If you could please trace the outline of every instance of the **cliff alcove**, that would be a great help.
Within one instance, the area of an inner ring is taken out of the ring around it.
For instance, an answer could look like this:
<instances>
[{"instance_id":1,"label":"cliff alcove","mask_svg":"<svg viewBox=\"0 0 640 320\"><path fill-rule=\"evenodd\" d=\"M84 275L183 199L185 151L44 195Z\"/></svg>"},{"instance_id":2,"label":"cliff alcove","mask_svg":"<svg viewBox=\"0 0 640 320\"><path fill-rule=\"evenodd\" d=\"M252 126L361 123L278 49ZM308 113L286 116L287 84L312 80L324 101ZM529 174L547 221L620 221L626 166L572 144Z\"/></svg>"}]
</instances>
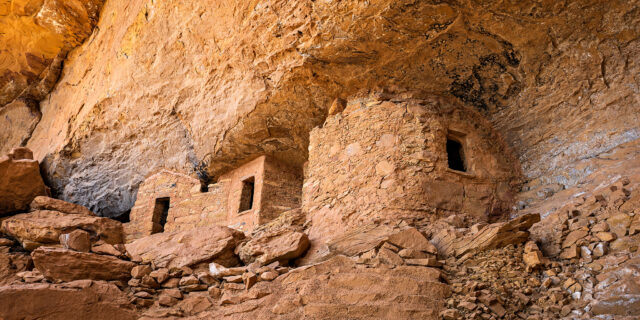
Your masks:
<instances>
[{"instance_id":1,"label":"cliff alcove","mask_svg":"<svg viewBox=\"0 0 640 320\"><path fill-rule=\"evenodd\" d=\"M138 0L0 0L0 283L0 318L134 318L425 319L632 319L640 316L640 285L634 276L640 267L640 21L639 0L434 1Z\"/></svg>"}]
</instances>

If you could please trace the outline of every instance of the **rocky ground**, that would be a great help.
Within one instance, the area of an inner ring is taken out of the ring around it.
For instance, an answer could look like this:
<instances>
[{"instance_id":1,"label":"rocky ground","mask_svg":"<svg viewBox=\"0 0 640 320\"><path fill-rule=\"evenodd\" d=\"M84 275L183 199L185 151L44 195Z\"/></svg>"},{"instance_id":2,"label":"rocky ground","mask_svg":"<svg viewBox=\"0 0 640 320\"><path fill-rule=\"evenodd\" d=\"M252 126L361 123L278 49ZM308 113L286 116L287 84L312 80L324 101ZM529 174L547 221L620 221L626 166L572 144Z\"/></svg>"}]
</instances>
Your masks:
<instances>
[{"instance_id":1,"label":"rocky ground","mask_svg":"<svg viewBox=\"0 0 640 320\"><path fill-rule=\"evenodd\" d=\"M64 319L75 318L118 319L157 318L301 319L369 319L373 318L434 319L636 319L640 313L640 254L640 189L635 175L600 184L586 193L577 193L543 219L529 208L495 223L471 223L467 214L452 212L437 220L415 219L365 225L334 237L324 245L312 249L308 234L310 222L301 209L294 209L248 233L221 226L205 226L189 230L157 233L126 243L122 222L96 215L86 207L49 197L42 179L22 178L40 175L27 149L17 148L0 162L5 177L0 186L5 198L12 199L0 219L0 319ZM19 188L27 182L37 188ZM24 184L12 183L16 178Z\"/></svg>"},{"instance_id":2,"label":"rocky ground","mask_svg":"<svg viewBox=\"0 0 640 320\"><path fill-rule=\"evenodd\" d=\"M0 246L2 284L0 298L0 316L5 319L18 319L21 314L37 316L50 312L52 318L68 318L69 312L53 306L61 303L82 313L123 319L191 317L196 318L351 318L500 319L635 319L640 312L638 274L640 258L637 252L640 234L640 191L628 191L629 180L621 179L600 192L567 205L540 222L535 213L489 225L476 224L468 228L456 226L459 221L453 215L425 228L413 228L402 222L394 226L376 226L348 234L328 246L331 253L312 265L297 266L309 245L297 210L247 235L224 227L205 227L192 232L159 233L124 245L113 220L97 217L83 207L45 197L38 197L31 205L31 212L2 219ZM22 304L15 297L29 299L29 304ZM442 238L455 233L455 238Z\"/></svg>"}]
</instances>

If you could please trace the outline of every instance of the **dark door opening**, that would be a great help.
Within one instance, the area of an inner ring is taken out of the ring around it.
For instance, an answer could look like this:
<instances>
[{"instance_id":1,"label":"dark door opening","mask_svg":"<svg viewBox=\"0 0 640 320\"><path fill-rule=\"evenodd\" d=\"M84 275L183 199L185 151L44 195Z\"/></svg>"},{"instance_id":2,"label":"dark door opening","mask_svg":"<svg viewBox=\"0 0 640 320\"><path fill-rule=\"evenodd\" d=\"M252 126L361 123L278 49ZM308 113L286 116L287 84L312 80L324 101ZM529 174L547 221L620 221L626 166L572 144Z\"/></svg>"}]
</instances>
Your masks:
<instances>
[{"instance_id":1,"label":"dark door opening","mask_svg":"<svg viewBox=\"0 0 640 320\"><path fill-rule=\"evenodd\" d=\"M159 233L164 231L164 227L166 223L170 206L170 198L157 198L155 203L152 220L153 220L152 234Z\"/></svg>"},{"instance_id":2,"label":"dark door opening","mask_svg":"<svg viewBox=\"0 0 640 320\"><path fill-rule=\"evenodd\" d=\"M253 206L255 186L255 180L254 176L249 178L242 181L242 186L240 202L239 207L239 213L244 211L251 210Z\"/></svg>"},{"instance_id":3,"label":"dark door opening","mask_svg":"<svg viewBox=\"0 0 640 320\"><path fill-rule=\"evenodd\" d=\"M464 151L463 146L460 142L451 139L447 139L447 144L446 146L448 158L448 164L449 168L455 170L465 172L467 171L466 164L464 160Z\"/></svg>"}]
</instances>

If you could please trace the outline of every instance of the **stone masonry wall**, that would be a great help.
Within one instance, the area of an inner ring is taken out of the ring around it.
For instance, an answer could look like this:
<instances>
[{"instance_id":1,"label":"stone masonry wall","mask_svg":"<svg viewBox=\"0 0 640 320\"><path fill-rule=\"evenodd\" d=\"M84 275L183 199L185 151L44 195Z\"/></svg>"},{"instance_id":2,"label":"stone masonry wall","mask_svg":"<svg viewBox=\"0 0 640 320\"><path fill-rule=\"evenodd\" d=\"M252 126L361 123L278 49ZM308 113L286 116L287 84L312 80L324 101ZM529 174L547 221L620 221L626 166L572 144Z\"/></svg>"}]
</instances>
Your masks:
<instances>
[{"instance_id":1,"label":"stone masonry wall","mask_svg":"<svg viewBox=\"0 0 640 320\"><path fill-rule=\"evenodd\" d=\"M452 212L466 212L471 221L486 221L501 216L511 202L511 191L518 179L519 174L517 162L488 124L478 113L435 97L428 100L403 99L386 101L375 97L351 102L343 113L328 118L323 127L314 129L310 136L309 159L303 190L303 207L312 223L309 233L311 239L329 238L359 225L404 219L433 219ZM468 171L464 173L449 169L446 150L446 138L454 132L463 135Z\"/></svg>"},{"instance_id":2,"label":"stone masonry wall","mask_svg":"<svg viewBox=\"0 0 640 320\"><path fill-rule=\"evenodd\" d=\"M132 208L130 216L131 222L125 225L125 231L128 241L152 234L153 227L153 213L157 198L170 198L170 208L164 230L169 231L183 230L199 226L215 224L226 225L226 216L227 198L223 182L210 187L208 192L204 193L200 191L200 184L198 180L189 176L165 170L160 171L148 177L139 189L135 206Z\"/></svg>"},{"instance_id":3,"label":"stone masonry wall","mask_svg":"<svg viewBox=\"0 0 640 320\"><path fill-rule=\"evenodd\" d=\"M230 172L225 174L220 177L219 181L228 185L227 197L228 205L226 209L226 217L228 224L237 229L246 230L250 230L259 224L259 217L263 203L262 199L264 175L264 167L265 157L259 157ZM242 189L242 181L250 177L254 177L254 192L252 209L240 212L240 201Z\"/></svg>"},{"instance_id":4,"label":"stone masonry wall","mask_svg":"<svg viewBox=\"0 0 640 320\"><path fill-rule=\"evenodd\" d=\"M149 177L140 186L135 205L130 213L131 222L125 225L125 230L128 240L136 239L153 233L155 223L153 218L156 199L163 198L170 198L170 205L164 231L181 231L207 225L225 225L239 230L248 231L279 216L281 213L300 206L302 185L302 176L284 165L263 156L255 159L221 176L217 183L208 185L208 191L202 192L199 180L186 175L162 169ZM242 184L248 178L253 178L254 186L253 202L250 210L239 212Z\"/></svg>"},{"instance_id":5,"label":"stone masonry wall","mask_svg":"<svg viewBox=\"0 0 640 320\"><path fill-rule=\"evenodd\" d=\"M262 204L259 224L264 224L276 218L283 212L300 207L302 200L302 190L303 178L302 169L293 167L287 166L275 161L266 161L264 167L264 178L263 183L266 187L262 190Z\"/></svg>"}]
</instances>

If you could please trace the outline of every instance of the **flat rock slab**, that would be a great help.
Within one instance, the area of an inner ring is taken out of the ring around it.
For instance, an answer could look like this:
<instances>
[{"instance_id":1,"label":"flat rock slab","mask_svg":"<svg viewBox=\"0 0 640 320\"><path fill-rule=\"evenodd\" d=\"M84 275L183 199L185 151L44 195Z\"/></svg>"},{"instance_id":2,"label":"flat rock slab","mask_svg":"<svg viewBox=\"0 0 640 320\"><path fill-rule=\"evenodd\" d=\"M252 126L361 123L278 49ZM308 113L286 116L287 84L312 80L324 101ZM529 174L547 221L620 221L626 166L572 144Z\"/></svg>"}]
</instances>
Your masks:
<instances>
[{"instance_id":1,"label":"flat rock slab","mask_svg":"<svg viewBox=\"0 0 640 320\"><path fill-rule=\"evenodd\" d=\"M132 308L124 307L127 303L127 296L114 285L105 282L83 281L57 285L39 283L37 284L24 284L0 287L0 319L50 319L54 320L81 319L90 319L101 320L116 319L120 320L137 319L140 315Z\"/></svg>"},{"instance_id":2,"label":"flat rock slab","mask_svg":"<svg viewBox=\"0 0 640 320\"><path fill-rule=\"evenodd\" d=\"M390 236L387 241L401 248L411 249L425 252L433 254L437 253L436 247L428 241L424 235L414 228L408 228Z\"/></svg>"},{"instance_id":3,"label":"flat rock slab","mask_svg":"<svg viewBox=\"0 0 640 320\"><path fill-rule=\"evenodd\" d=\"M252 239L242 246L238 251L240 258L245 264L249 264L255 261L263 265L276 261L292 260L300 256L308 249L310 244L307 235L303 233L289 230L281 230L266 233L258 237Z\"/></svg>"},{"instance_id":4,"label":"flat rock slab","mask_svg":"<svg viewBox=\"0 0 640 320\"><path fill-rule=\"evenodd\" d=\"M79 252L61 248L41 247L33 251L31 255L35 266L48 280L55 280L70 281L83 279L100 280L127 280L131 278L131 269L136 265L129 261L122 260L112 256L95 254L93 253Z\"/></svg>"},{"instance_id":5,"label":"flat rock slab","mask_svg":"<svg viewBox=\"0 0 640 320\"><path fill-rule=\"evenodd\" d=\"M496 223L487 226L477 233L466 236L455 244L455 253L457 257L461 257L467 254L504 247L510 244L515 244L525 242L529 237L528 229L535 223L540 221L540 214L527 214L506 222Z\"/></svg>"},{"instance_id":6,"label":"flat rock slab","mask_svg":"<svg viewBox=\"0 0 640 320\"><path fill-rule=\"evenodd\" d=\"M34 198L30 205L30 211L43 210L49 210L56 211L69 214L76 214L93 216L95 215L92 211L85 207L81 205L76 204L61 200L52 198L45 196L38 196Z\"/></svg>"},{"instance_id":7,"label":"flat rock slab","mask_svg":"<svg viewBox=\"0 0 640 320\"><path fill-rule=\"evenodd\" d=\"M215 262L227 267L234 265L238 261L233 252L238 242L244 238L244 234L236 230L220 226L208 226L180 232L157 233L137 240L126 245L127 252L132 256L132 260L146 263L153 262L157 268L166 268L190 266L206 262Z\"/></svg>"},{"instance_id":8,"label":"flat rock slab","mask_svg":"<svg viewBox=\"0 0 640 320\"><path fill-rule=\"evenodd\" d=\"M118 221L107 218L75 214L67 214L56 211L43 210L39 210L29 213L21 214L5 219L2 223L0 229L3 232L19 240L26 249L30 250L45 244L55 244L59 243L59 238L61 234L68 233L74 230L79 229L86 231L92 236L111 244L115 244L122 243L123 239L122 230L122 224Z\"/></svg>"}]
</instances>

